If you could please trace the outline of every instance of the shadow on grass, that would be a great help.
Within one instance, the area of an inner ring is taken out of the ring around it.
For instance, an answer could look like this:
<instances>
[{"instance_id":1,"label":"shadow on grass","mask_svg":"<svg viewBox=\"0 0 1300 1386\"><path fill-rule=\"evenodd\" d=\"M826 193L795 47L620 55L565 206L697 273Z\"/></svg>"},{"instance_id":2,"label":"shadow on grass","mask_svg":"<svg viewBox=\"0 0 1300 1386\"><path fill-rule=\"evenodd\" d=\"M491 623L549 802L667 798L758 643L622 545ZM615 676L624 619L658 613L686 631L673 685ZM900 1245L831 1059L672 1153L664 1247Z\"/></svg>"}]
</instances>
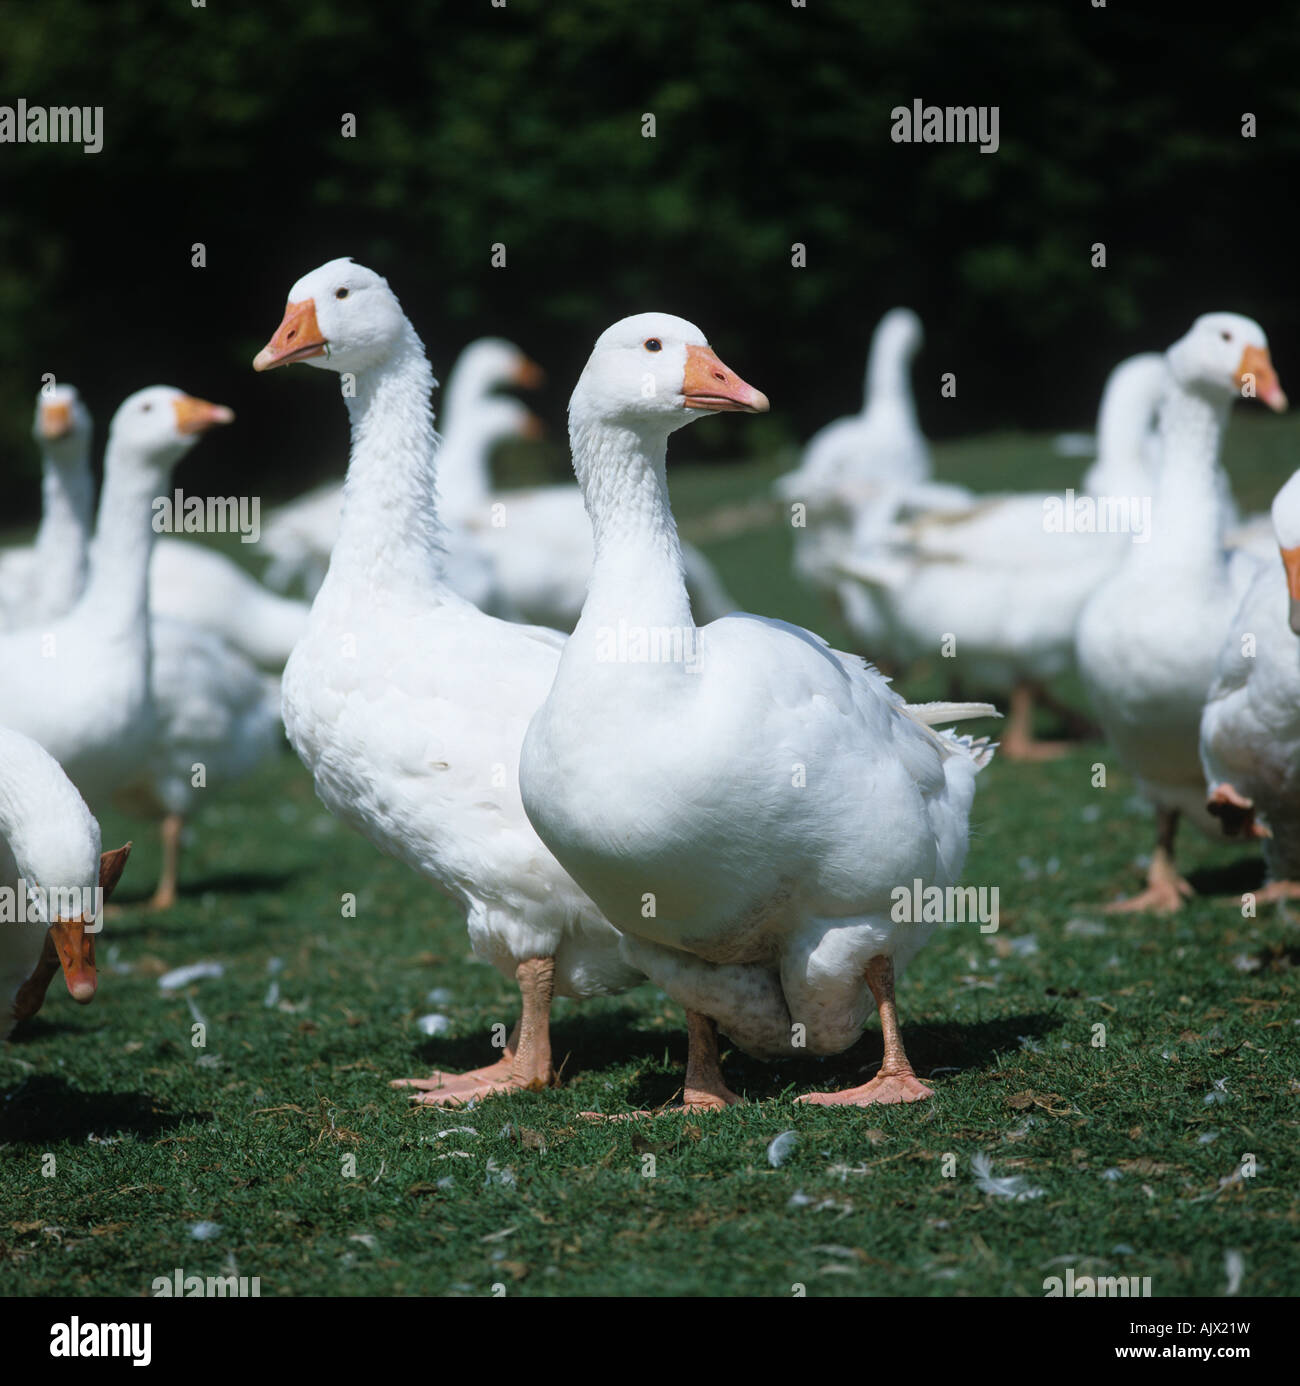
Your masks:
<instances>
[{"instance_id":1,"label":"shadow on grass","mask_svg":"<svg viewBox=\"0 0 1300 1386\"><path fill-rule=\"evenodd\" d=\"M88 1137L127 1133L142 1138L156 1137L187 1121L211 1119L208 1113L174 1113L157 1110L154 1099L139 1091L81 1091L57 1076L31 1076L0 1091L0 1141L43 1146L63 1140L83 1143Z\"/></svg>"},{"instance_id":2,"label":"shadow on grass","mask_svg":"<svg viewBox=\"0 0 1300 1386\"><path fill-rule=\"evenodd\" d=\"M196 900L205 894L248 894L280 892L299 876L301 872L261 872L246 871L205 876L180 881L178 885L179 900ZM143 905L152 898L152 888L143 888L136 891L119 889L114 892L113 904L126 911ZM165 918L168 911L159 911L156 917Z\"/></svg>"},{"instance_id":3,"label":"shadow on grass","mask_svg":"<svg viewBox=\"0 0 1300 1386\"><path fill-rule=\"evenodd\" d=\"M1210 897L1240 897L1243 893L1256 891L1265 883L1266 869L1262 856L1243 857L1226 864L1198 868L1189 875L1188 880L1199 895Z\"/></svg>"},{"instance_id":4,"label":"shadow on grass","mask_svg":"<svg viewBox=\"0 0 1300 1386\"><path fill-rule=\"evenodd\" d=\"M635 1023L634 1013L614 1013L592 1018L590 1025L579 1019L555 1027L552 1046L557 1060L568 1054L564 1078L597 1074L612 1066L638 1062L644 1068L625 1093L609 1094L637 1108L654 1108L672 1100L682 1086L686 1057L685 1027L659 1031ZM1022 1038L1042 1039L1062 1023L1054 1013L1035 1012L969 1023L917 1022L904 1027L906 1049L918 1075L924 1079L939 1070L977 1071L991 1068L998 1055L1020 1051ZM799 1091L838 1090L864 1083L881 1063L881 1036L874 1021L852 1048L840 1055L766 1063L746 1055L724 1039L722 1045L724 1076L732 1088L753 1100L773 1099L792 1085ZM671 1071L662 1071L665 1048Z\"/></svg>"}]
</instances>

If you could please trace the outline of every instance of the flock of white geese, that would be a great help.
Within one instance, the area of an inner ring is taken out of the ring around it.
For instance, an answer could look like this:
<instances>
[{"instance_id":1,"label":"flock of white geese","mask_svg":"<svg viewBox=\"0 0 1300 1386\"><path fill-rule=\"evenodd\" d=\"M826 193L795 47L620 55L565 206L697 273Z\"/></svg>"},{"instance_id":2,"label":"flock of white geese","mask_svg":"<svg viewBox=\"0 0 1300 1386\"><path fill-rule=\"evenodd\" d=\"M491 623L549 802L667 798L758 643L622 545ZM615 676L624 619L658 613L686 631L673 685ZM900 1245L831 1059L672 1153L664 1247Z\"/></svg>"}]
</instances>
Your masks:
<instances>
[{"instance_id":1,"label":"flock of white geese","mask_svg":"<svg viewBox=\"0 0 1300 1386\"><path fill-rule=\"evenodd\" d=\"M264 529L265 585L210 548L154 533L154 503L189 450L232 412L162 385L129 396L110 424L94 518L90 417L72 386L42 390L33 427L43 460L43 516L33 545L0 554L0 1032L35 1013L60 968L75 1001L94 997L97 913L125 866L128 847L103 852L95 813L110 801L161 822L164 865L152 905L174 903L182 823L206 789L243 776L288 737L329 811L462 905L474 951L518 984L522 1010L508 1041L482 1069L397 1080L420 1103L451 1106L555 1081L549 1033L552 998L609 995L649 979L685 1008L689 1041L682 1105L705 1110L738 1101L719 1069L718 1032L759 1058L842 1052L878 1012L884 1061L868 1083L799 1100L857 1106L930 1097L906 1057L894 1000L896 977L939 925L897 916L898 887L956 885L966 854L976 777L996 747L945 727L997 715L987 702L908 703L866 659L834 650L814 632L737 609L705 559L678 538L664 469L670 433L713 412L766 412L768 399L725 366L696 325L658 312L623 319L600 336L570 398L568 430L577 485L497 491L489 464L494 445L537 426L507 387L535 385L539 370L508 342L488 338L463 352L445 392L444 439L434 429L432 370L420 337L382 276L342 258L300 278L255 370L303 363L338 375L352 435L346 479L280 508ZM1264 839L1273 895L1296 893L1300 835L1300 473L1279 490L1268 527L1237 517L1219 457L1230 407L1242 394L1285 408L1261 327L1233 313L1202 316L1170 350L1121 363L1106 386L1084 501L1149 500L1146 535L1049 524L1051 494L977 495L934 481L909 382L921 324L896 309L876 329L862 414L825 427L776 489L794 524L796 572L831 595L868 656L901 671L919 657L951 657L960 684L1010 700L1004 751L1031 758L1053 753L1032 735L1032 705L1066 669L1079 670L1102 730L1157 810L1158 840L1145 890L1120 908L1177 909L1190 889L1173 864L1178 818Z\"/></svg>"}]
</instances>

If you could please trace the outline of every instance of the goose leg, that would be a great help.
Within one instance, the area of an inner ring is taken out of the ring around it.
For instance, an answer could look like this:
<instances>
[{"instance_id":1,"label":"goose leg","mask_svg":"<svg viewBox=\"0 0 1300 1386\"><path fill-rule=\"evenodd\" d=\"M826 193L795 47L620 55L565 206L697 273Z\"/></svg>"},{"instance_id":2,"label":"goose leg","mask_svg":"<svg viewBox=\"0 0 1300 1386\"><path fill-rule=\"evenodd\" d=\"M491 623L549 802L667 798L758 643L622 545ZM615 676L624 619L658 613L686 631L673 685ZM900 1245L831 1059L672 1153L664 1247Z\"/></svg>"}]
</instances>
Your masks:
<instances>
[{"instance_id":1,"label":"goose leg","mask_svg":"<svg viewBox=\"0 0 1300 1386\"><path fill-rule=\"evenodd\" d=\"M1146 889L1137 895L1105 906L1104 911L1110 913L1150 912L1157 913L1171 913L1181 908L1183 899L1194 895L1193 887L1177 872L1173 855L1173 847L1180 815L1178 810L1159 808L1157 812L1158 840L1150 864Z\"/></svg>"},{"instance_id":2,"label":"goose leg","mask_svg":"<svg viewBox=\"0 0 1300 1386\"><path fill-rule=\"evenodd\" d=\"M162 849L162 865L156 889L146 908L155 911L173 908L176 901L179 859L183 819L181 815L172 813L165 816L160 826L160 833Z\"/></svg>"},{"instance_id":3,"label":"goose leg","mask_svg":"<svg viewBox=\"0 0 1300 1386\"><path fill-rule=\"evenodd\" d=\"M1066 742L1047 742L1036 740L1033 729L1033 716L1036 698L1036 687L1029 680L1020 680L1011 692L1009 715L1006 732L1000 739L1000 753L1016 761L1045 761L1060 758L1070 748Z\"/></svg>"},{"instance_id":4,"label":"goose leg","mask_svg":"<svg viewBox=\"0 0 1300 1386\"><path fill-rule=\"evenodd\" d=\"M515 970L522 1001L521 1017L510 1034L501 1059L485 1067L457 1075L436 1070L429 1078L393 1080L389 1086L417 1088L412 1100L422 1105L458 1106L493 1093L511 1090L540 1090L554 1082L549 1033L549 1018L554 986L554 958L535 958L522 961Z\"/></svg>"},{"instance_id":5,"label":"goose leg","mask_svg":"<svg viewBox=\"0 0 1300 1386\"><path fill-rule=\"evenodd\" d=\"M879 956L868 962L866 979L874 997L881 1024L884 1049L884 1057L879 1073L866 1084L839 1092L816 1092L800 1096L798 1102L819 1105L847 1105L860 1106L917 1101L932 1096L934 1092L917 1078L905 1053L896 1011L892 957Z\"/></svg>"},{"instance_id":6,"label":"goose leg","mask_svg":"<svg viewBox=\"0 0 1300 1386\"><path fill-rule=\"evenodd\" d=\"M727 1087L721 1072L718 1053L717 1025L714 1020L698 1012L687 1010L688 1052L683 1098L683 1110L690 1112L714 1110L740 1102L741 1098Z\"/></svg>"}]
</instances>

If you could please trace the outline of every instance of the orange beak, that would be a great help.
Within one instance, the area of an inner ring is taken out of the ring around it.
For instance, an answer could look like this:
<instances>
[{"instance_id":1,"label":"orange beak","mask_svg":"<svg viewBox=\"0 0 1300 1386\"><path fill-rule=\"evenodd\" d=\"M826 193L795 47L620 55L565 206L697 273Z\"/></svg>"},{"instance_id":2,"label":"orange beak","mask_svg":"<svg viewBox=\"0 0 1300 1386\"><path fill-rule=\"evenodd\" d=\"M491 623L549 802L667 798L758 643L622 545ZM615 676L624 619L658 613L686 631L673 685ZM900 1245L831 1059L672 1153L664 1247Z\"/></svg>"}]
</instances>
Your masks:
<instances>
[{"instance_id":1,"label":"orange beak","mask_svg":"<svg viewBox=\"0 0 1300 1386\"><path fill-rule=\"evenodd\" d=\"M24 982L15 996L13 1010L15 1022L25 1021L41 1009L50 982L61 965L72 999L84 1004L93 999L97 985L95 962L95 930L87 932L87 920L81 917L73 920L58 920L47 930L41 958L31 976ZM101 853L98 880L102 902L110 897L123 872L133 844L128 842L123 847Z\"/></svg>"},{"instance_id":2,"label":"orange beak","mask_svg":"<svg viewBox=\"0 0 1300 1386\"><path fill-rule=\"evenodd\" d=\"M49 935L55 947L72 999L82 1004L90 1002L95 994L97 983L95 963L95 934L86 932L87 921L83 916L73 919L57 920L50 926Z\"/></svg>"},{"instance_id":3,"label":"orange beak","mask_svg":"<svg viewBox=\"0 0 1300 1386\"><path fill-rule=\"evenodd\" d=\"M181 396L173 401L178 431L185 435L200 434L215 426L233 422L235 415L228 407L190 396Z\"/></svg>"},{"instance_id":4,"label":"orange beak","mask_svg":"<svg viewBox=\"0 0 1300 1386\"><path fill-rule=\"evenodd\" d=\"M314 299L306 299L296 304L288 303L282 322L269 342L254 358L253 366L256 371L264 371L283 365L327 354L328 345L317 323Z\"/></svg>"},{"instance_id":5,"label":"orange beak","mask_svg":"<svg viewBox=\"0 0 1300 1386\"><path fill-rule=\"evenodd\" d=\"M73 424L71 405L65 401L57 401L42 404L40 410L40 434L45 441L55 441L67 436L72 430Z\"/></svg>"},{"instance_id":6,"label":"orange beak","mask_svg":"<svg viewBox=\"0 0 1300 1386\"><path fill-rule=\"evenodd\" d=\"M541 367L529 358L521 356L513 377L513 383L519 388L531 390L537 389L544 383L545 373Z\"/></svg>"},{"instance_id":7,"label":"orange beak","mask_svg":"<svg viewBox=\"0 0 1300 1386\"><path fill-rule=\"evenodd\" d=\"M721 412L739 412L760 413L769 411L769 402L766 396L743 381L722 363L711 348L688 344L682 394L686 407Z\"/></svg>"},{"instance_id":8,"label":"orange beak","mask_svg":"<svg viewBox=\"0 0 1300 1386\"><path fill-rule=\"evenodd\" d=\"M1275 412L1284 412L1288 406L1288 400L1281 388L1267 348L1248 346L1243 353L1237 376L1238 385L1244 388L1248 381L1253 381L1255 396Z\"/></svg>"}]
</instances>

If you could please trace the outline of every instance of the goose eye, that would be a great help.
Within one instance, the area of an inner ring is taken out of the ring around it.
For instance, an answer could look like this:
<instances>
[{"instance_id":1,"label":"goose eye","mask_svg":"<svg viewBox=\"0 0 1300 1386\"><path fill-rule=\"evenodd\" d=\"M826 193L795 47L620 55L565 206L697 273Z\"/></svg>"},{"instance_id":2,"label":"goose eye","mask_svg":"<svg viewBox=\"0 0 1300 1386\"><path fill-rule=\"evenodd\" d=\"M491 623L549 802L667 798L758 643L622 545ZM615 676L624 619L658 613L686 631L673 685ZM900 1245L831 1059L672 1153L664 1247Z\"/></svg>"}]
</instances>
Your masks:
<instances>
[{"instance_id":1,"label":"goose eye","mask_svg":"<svg viewBox=\"0 0 1300 1386\"><path fill-rule=\"evenodd\" d=\"M645 341L644 346L647 351L656 352L662 350L662 344L660 340L656 338L650 338Z\"/></svg>"},{"instance_id":2,"label":"goose eye","mask_svg":"<svg viewBox=\"0 0 1300 1386\"><path fill-rule=\"evenodd\" d=\"M1224 330L1221 334L1222 340L1229 343L1232 339L1232 335L1230 331Z\"/></svg>"},{"instance_id":3,"label":"goose eye","mask_svg":"<svg viewBox=\"0 0 1300 1386\"><path fill-rule=\"evenodd\" d=\"M150 412L152 409L152 404L147 403L141 406L142 412Z\"/></svg>"},{"instance_id":4,"label":"goose eye","mask_svg":"<svg viewBox=\"0 0 1300 1386\"><path fill-rule=\"evenodd\" d=\"M349 289L345 287L342 287L336 290L336 299L340 300L345 299L349 296Z\"/></svg>"}]
</instances>

